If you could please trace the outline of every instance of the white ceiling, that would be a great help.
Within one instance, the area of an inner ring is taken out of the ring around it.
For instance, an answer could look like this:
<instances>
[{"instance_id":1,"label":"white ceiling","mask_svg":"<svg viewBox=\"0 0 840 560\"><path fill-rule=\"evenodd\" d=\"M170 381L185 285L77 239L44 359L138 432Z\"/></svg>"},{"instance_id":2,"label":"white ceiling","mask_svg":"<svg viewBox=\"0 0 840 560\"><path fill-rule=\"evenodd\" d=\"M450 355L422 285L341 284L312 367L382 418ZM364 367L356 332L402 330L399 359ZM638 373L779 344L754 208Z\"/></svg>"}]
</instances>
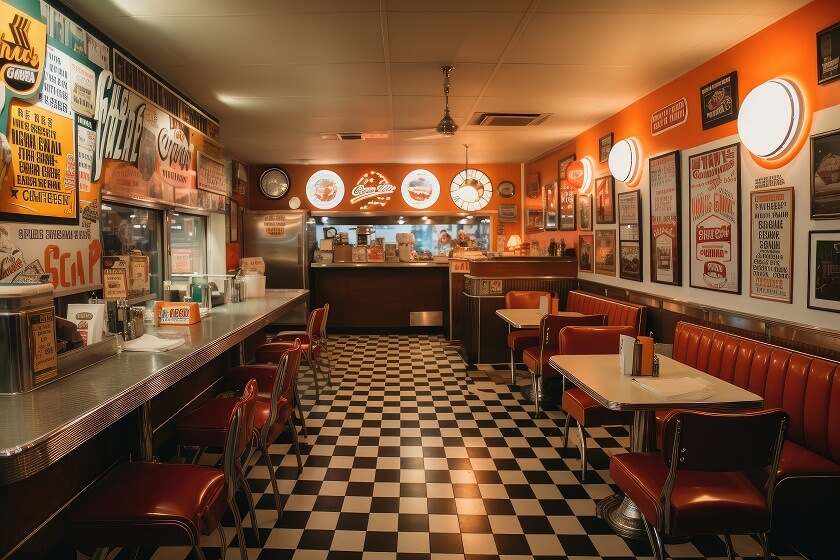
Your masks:
<instances>
[{"instance_id":1,"label":"white ceiling","mask_svg":"<svg viewBox=\"0 0 840 560\"><path fill-rule=\"evenodd\" d=\"M805 4L808 0L159 0L63 0L71 7L221 122L221 139L228 155L249 163L450 163L464 161L464 143L470 144L470 162L526 162L571 138ZM553 113L543 124L524 128L467 126L474 112ZM432 130L442 116L444 106L441 65L452 65L450 109L461 130L453 137L438 136ZM382 131L389 131L388 139L353 141L322 140L321 133Z\"/></svg>"}]
</instances>

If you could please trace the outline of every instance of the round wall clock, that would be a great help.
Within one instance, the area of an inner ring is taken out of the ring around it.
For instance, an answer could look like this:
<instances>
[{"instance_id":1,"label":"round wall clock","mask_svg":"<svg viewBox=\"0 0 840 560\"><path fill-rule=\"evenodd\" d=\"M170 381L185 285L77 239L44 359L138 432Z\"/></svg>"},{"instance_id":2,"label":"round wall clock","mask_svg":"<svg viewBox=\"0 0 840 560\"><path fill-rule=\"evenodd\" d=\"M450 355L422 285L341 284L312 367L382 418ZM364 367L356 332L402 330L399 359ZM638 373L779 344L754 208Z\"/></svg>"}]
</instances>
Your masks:
<instances>
[{"instance_id":1,"label":"round wall clock","mask_svg":"<svg viewBox=\"0 0 840 560\"><path fill-rule=\"evenodd\" d=\"M260 177L259 188L263 195L272 199L279 199L284 197L290 191L290 180L286 172L279 168L268 168Z\"/></svg>"},{"instance_id":2,"label":"round wall clock","mask_svg":"<svg viewBox=\"0 0 840 560\"><path fill-rule=\"evenodd\" d=\"M480 210L487 206L493 195L493 187L492 183L486 174L476 169L469 168L457 174L453 179L450 186L450 195L455 205L460 209L471 212Z\"/></svg>"},{"instance_id":3,"label":"round wall clock","mask_svg":"<svg viewBox=\"0 0 840 560\"><path fill-rule=\"evenodd\" d=\"M508 181L504 181L497 186L497 192L501 198L509 198L513 196L515 192L515 186L512 182Z\"/></svg>"}]
</instances>

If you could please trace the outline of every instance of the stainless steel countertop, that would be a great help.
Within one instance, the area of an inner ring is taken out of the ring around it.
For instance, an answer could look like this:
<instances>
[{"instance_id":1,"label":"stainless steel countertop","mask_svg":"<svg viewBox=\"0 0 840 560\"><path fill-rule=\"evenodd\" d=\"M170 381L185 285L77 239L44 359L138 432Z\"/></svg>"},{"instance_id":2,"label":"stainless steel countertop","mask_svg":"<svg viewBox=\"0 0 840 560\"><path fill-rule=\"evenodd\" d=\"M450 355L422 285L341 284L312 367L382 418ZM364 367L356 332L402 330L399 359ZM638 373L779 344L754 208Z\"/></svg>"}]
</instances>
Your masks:
<instances>
[{"instance_id":1,"label":"stainless steel countertop","mask_svg":"<svg viewBox=\"0 0 840 560\"><path fill-rule=\"evenodd\" d=\"M308 290L266 290L266 296L217 307L199 323L188 326L146 326L146 332L162 338L185 338L185 344L176 349L161 353L123 352L28 393L15 395L0 395L0 485L15 482L37 473L78 447L86 441L191 373L300 304L308 298Z\"/></svg>"},{"instance_id":2,"label":"stainless steel countertop","mask_svg":"<svg viewBox=\"0 0 840 560\"><path fill-rule=\"evenodd\" d=\"M396 267L448 267L450 262L418 261L413 262L351 262L329 263L320 262L318 263L311 263L311 268L356 268L360 267L371 268Z\"/></svg>"}]
</instances>

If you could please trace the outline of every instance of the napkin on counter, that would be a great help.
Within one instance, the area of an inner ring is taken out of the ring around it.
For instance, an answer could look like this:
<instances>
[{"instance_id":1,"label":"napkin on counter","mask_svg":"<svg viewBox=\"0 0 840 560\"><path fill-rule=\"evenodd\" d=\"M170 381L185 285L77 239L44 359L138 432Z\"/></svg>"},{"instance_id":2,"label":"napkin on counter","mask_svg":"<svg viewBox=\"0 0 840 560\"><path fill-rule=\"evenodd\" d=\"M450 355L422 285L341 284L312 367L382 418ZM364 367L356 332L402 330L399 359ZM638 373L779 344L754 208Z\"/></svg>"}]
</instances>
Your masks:
<instances>
[{"instance_id":1,"label":"napkin on counter","mask_svg":"<svg viewBox=\"0 0 840 560\"><path fill-rule=\"evenodd\" d=\"M678 400L689 401L706 400L715 395L715 391L711 387L711 383L703 379L690 377L668 378L634 377L632 380L648 391L665 400Z\"/></svg>"},{"instance_id":2,"label":"napkin on counter","mask_svg":"<svg viewBox=\"0 0 840 560\"><path fill-rule=\"evenodd\" d=\"M123 351L154 352L161 352L170 350L179 347L185 343L185 339L162 339L149 334L143 334L142 336L124 343L123 347Z\"/></svg>"}]
</instances>

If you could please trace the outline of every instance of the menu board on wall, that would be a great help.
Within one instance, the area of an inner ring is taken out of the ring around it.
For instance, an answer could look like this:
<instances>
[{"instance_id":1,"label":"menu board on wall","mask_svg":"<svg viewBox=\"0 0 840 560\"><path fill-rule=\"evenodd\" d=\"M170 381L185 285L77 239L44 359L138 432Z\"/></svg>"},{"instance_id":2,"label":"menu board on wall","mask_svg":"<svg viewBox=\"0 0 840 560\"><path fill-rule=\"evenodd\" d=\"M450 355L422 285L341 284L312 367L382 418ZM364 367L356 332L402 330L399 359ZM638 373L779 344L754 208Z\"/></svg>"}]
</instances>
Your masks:
<instances>
[{"instance_id":1,"label":"menu board on wall","mask_svg":"<svg viewBox=\"0 0 840 560\"><path fill-rule=\"evenodd\" d=\"M740 143L689 156L689 209L691 238L690 247L690 285L694 287L733 293L741 293L740 262Z\"/></svg>"},{"instance_id":2,"label":"menu board on wall","mask_svg":"<svg viewBox=\"0 0 840 560\"><path fill-rule=\"evenodd\" d=\"M228 195L230 190L228 186L224 162L213 158L201 152L197 152L196 170L197 178L197 188L218 194Z\"/></svg>"},{"instance_id":3,"label":"menu board on wall","mask_svg":"<svg viewBox=\"0 0 840 560\"><path fill-rule=\"evenodd\" d=\"M789 188L756 191L750 192L751 225L750 280L750 297L792 303L793 259L793 188Z\"/></svg>"}]
</instances>

